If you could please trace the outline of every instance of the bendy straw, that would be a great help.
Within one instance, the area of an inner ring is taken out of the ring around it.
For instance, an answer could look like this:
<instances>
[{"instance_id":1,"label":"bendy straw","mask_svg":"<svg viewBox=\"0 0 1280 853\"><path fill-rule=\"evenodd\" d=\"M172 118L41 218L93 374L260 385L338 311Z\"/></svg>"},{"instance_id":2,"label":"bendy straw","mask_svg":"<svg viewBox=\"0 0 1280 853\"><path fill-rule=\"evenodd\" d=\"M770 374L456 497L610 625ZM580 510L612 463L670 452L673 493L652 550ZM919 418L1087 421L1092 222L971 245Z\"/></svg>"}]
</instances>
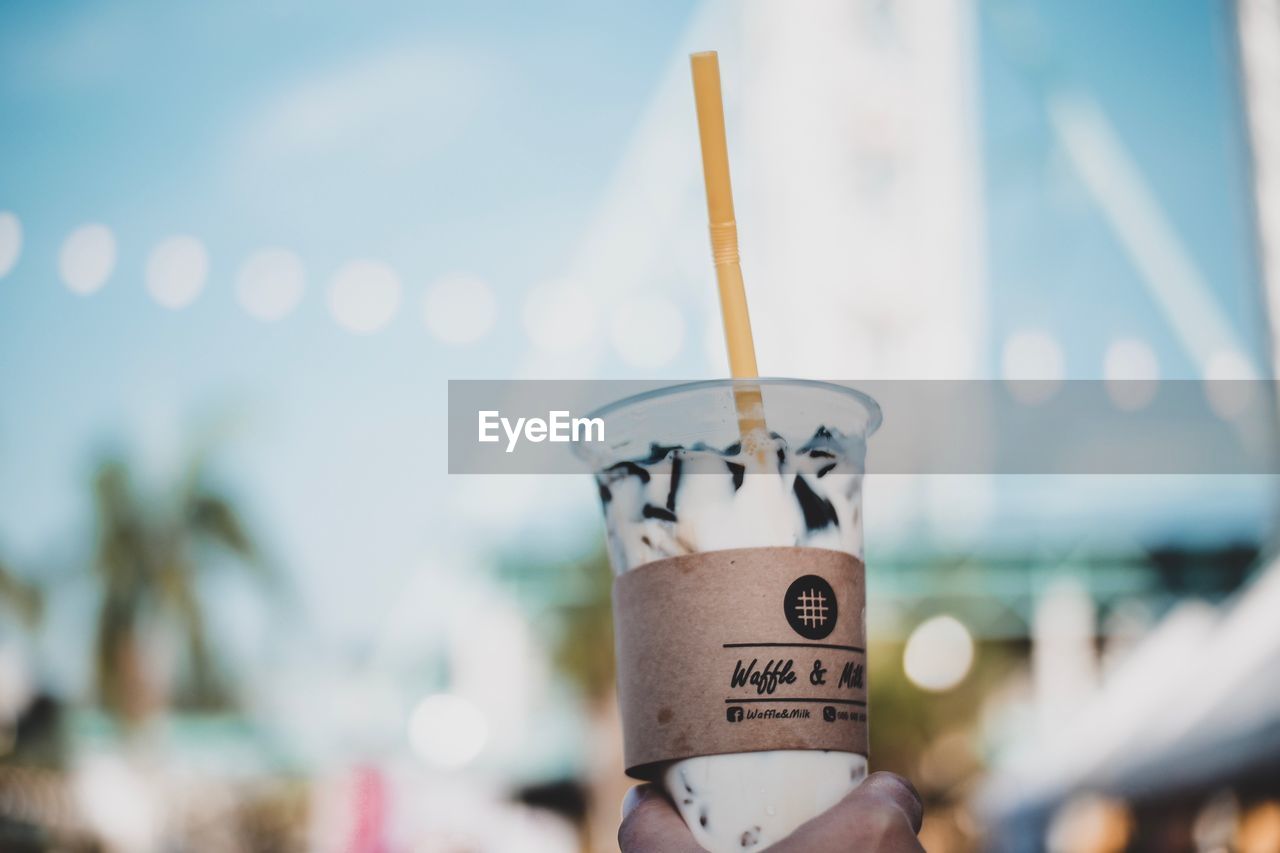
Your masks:
<instances>
[{"instance_id":1,"label":"bendy straw","mask_svg":"<svg viewBox=\"0 0 1280 853\"><path fill-rule=\"evenodd\" d=\"M716 51L691 53L691 67L700 137L712 253L718 283L719 297L732 378L758 378L758 371L739 256L737 230L732 196L718 58ZM740 429L745 443L755 433L764 431L763 403L759 386L743 384L734 391Z\"/></svg>"}]
</instances>

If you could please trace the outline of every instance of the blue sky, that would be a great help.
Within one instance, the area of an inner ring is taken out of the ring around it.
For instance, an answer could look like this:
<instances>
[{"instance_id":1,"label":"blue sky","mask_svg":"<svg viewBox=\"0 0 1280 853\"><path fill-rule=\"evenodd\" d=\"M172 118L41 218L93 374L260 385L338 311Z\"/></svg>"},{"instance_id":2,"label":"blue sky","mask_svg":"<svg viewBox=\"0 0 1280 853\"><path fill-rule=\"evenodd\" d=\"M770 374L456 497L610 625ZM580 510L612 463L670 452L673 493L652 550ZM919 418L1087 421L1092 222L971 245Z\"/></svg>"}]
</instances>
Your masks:
<instances>
[{"instance_id":1,"label":"blue sky","mask_svg":"<svg viewBox=\"0 0 1280 853\"><path fill-rule=\"evenodd\" d=\"M1098 375L1099 354L1109 337L1134 334L1148 340L1159 353L1164 376L1197 377L1196 367L1180 350L1116 238L1055 146L1044 103L1052 93L1082 91L1094 98L1123 141L1181 241L1199 268L1250 356L1263 365L1265 321L1254 258L1246 147L1237 82L1233 24L1226 4L1183 2L1104 3L984 3L982 84L991 250L990 288L994 339L1027 322L1048 326L1066 340L1067 373L1087 379Z\"/></svg>"},{"instance_id":2,"label":"blue sky","mask_svg":"<svg viewBox=\"0 0 1280 853\"><path fill-rule=\"evenodd\" d=\"M449 565L469 534L518 530L521 504L496 501L445 477L444 402L447 378L510 376L528 346L520 309L528 289L560 274L601 203L632 133L671 64L696 3L421 4L261 3L7 4L0 8L0 206L22 222L21 254L0 285L0 550L20 565L51 567L76 559L90 526L87 477L103 447L123 446L160 482L199 428L226 421L219 467L270 545L306 588L306 606L339 635L359 636L395 599L412 573ZM1055 91L1092 94L1125 143L1251 357L1262 358L1262 320L1248 234L1245 160L1235 90L1230 27L1218 4L1093 2L983 5L978 24L992 370L1004 337L1025 326L1048 328L1063 344L1067 376L1096 377L1107 341L1119 334L1147 339L1168 376L1195 375L1123 251L1067 164L1049 128L1043 98ZM399 312L377 335L355 336L333 323L324 301L334 270L357 258L377 258L395 269L403 286ZM448 346L423 327L420 302L428 284L453 272L482 278L498 299L493 329L477 344ZM308 285L295 313L270 325L247 316L233 296L237 270L249 252L283 246L301 258ZM143 285L148 252L172 234L194 234L208 250L209 279L195 302L177 312L157 305ZM108 282L91 296L72 293L59 281L58 251L72 229L97 221L114 231L118 256ZM586 482L552 487L571 521L539 530L555 546L591 546L592 492ZM702 347L690 340L651 378L711 376ZM601 375L637 375L613 354L592 367ZM702 329L706 320L691 309L687 328Z\"/></svg>"},{"instance_id":3,"label":"blue sky","mask_svg":"<svg viewBox=\"0 0 1280 853\"><path fill-rule=\"evenodd\" d=\"M62 560L67 530L87 530L85 480L98 450L117 442L160 469L178 455L191 430L212 417L242 424L222 454L238 489L277 550L327 577L401 575L430 550L430 521L446 502L442 422L446 378L505 374L521 348L515 296L555 271L588 217L688 14L688 6L650 4L642 15L600 14L586 4L531 16L526 5L511 3L471 17L405 3L370 16L340 5L320 11L309 4L235 4L180 10L171 5L5 9L0 97L11 129L0 137L1 206L19 215L24 235L20 262L0 286L0 379L7 397L0 419L0 531L15 560ZM322 286L338 265L361 256L379 258L398 270L405 292L401 313L381 334L367 339L344 333L326 315ZM502 297L494 331L483 346L441 346L421 326L418 303L427 281L455 270L482 276ZM309 290L288 322L260 325L238 309L231 293L236 268L250 250L285 245L304 259ZM175 313L155 305L141 285L146 254L157 241L177 232L197 235L209 249L209 282L195 305ZM119 258L108 284L88 298L71 293L58 282L58 247L71 229L85 222L105 222L116 234ZM395 565L383 575L363 564Z\"/></svg>"}]
</instances>

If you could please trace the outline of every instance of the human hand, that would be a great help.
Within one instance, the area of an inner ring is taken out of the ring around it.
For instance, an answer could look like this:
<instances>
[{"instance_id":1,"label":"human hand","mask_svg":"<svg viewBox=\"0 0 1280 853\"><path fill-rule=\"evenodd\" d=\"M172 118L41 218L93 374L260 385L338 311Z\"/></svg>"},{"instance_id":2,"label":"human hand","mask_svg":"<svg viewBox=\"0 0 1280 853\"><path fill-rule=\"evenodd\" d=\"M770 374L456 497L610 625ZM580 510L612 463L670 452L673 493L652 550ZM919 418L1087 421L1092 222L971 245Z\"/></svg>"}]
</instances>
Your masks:
<instances>
[{"instance_id":1,"label":"human hand","mask_svg":"<svg viewBox=\"0 0 1280 853\"><path fill-rule=\"evenodd\" d=\"M923 802L909 781L895 774L879 772L871 775L833 808L797 828L792 834L768 849L773 853L918 853L924 849L917 838L923 817ZM695 841L681 817L669 800L654 786L642 785L630 790L624 803L624 817L619 830L619 844L623 853L693 853L704 850Z\"/></svg>"}]
</instances>

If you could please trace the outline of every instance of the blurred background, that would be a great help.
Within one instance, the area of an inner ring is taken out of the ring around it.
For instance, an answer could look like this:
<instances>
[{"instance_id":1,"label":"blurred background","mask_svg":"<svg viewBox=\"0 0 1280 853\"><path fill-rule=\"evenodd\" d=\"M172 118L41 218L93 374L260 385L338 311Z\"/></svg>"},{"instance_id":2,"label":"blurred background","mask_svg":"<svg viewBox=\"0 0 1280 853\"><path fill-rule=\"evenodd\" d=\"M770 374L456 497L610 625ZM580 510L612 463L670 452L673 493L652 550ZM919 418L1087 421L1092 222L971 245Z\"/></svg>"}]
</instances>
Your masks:
<instances>
[{"instance_id":1,"label":"blurred background","mask_svg":"<svg viewBox=\"0 0 1280 853\"><path fill-rule=\"evenodd\" d=\"M737 2L378 4L265 0L256 3L4 4L0 10L0 850L574 851L611 849L625 787L612 677L608 566L590 478L446 475L447 378L701 378L727 375L709 261L687 52L720 50L747 284L763 373L821 378L1122 380L1272 378L1280 295L1280 1L1084 0ZM866 484L873 766L911 776L929 802L923 837L928 850L1280 850L1280 569L1271 565L1278 487L1270 477L875 477ZM1242 403L1227 393L1209 402L1229 421ZM1117 407L1139 409L1150 399L1117 392Z\"/></svg>"}]
</instances>

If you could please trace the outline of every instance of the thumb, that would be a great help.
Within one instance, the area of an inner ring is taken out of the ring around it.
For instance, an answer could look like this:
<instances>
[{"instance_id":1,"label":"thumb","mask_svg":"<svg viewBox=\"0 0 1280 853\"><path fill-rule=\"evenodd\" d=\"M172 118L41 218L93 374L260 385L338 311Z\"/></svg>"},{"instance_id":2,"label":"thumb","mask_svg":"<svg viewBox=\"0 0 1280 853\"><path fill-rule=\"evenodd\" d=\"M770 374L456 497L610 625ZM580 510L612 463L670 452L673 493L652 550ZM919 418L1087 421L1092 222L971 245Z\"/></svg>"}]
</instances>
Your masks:
<instances>
[{"instance_id":1,"label":"thumb","mask_svg":"<svg viewBox=\"0 0 1280 853\"><path fill-rule=\"evenodd\" d=\"M874 851L878 853L917 853L923 849L916 837L923 821L923 805L919 795L909 781L893 773L879 772L871 775L839 803L823 814L804 824L780 844L779 850L796 851L824 850Z\"/></svg>"},{"instance_id":2,"label":"thumb","mask_svg":"<svg viewBox=\"0 0 1280 853\"><path fill-rule=\"evenodd\" d=\"M672 804L654 785L644 784L629 789L623 804L623 820L618 833L619 846L623 853L702 853L703 849L694 840L683 820Z\"/></svg>"}]
</instances>

